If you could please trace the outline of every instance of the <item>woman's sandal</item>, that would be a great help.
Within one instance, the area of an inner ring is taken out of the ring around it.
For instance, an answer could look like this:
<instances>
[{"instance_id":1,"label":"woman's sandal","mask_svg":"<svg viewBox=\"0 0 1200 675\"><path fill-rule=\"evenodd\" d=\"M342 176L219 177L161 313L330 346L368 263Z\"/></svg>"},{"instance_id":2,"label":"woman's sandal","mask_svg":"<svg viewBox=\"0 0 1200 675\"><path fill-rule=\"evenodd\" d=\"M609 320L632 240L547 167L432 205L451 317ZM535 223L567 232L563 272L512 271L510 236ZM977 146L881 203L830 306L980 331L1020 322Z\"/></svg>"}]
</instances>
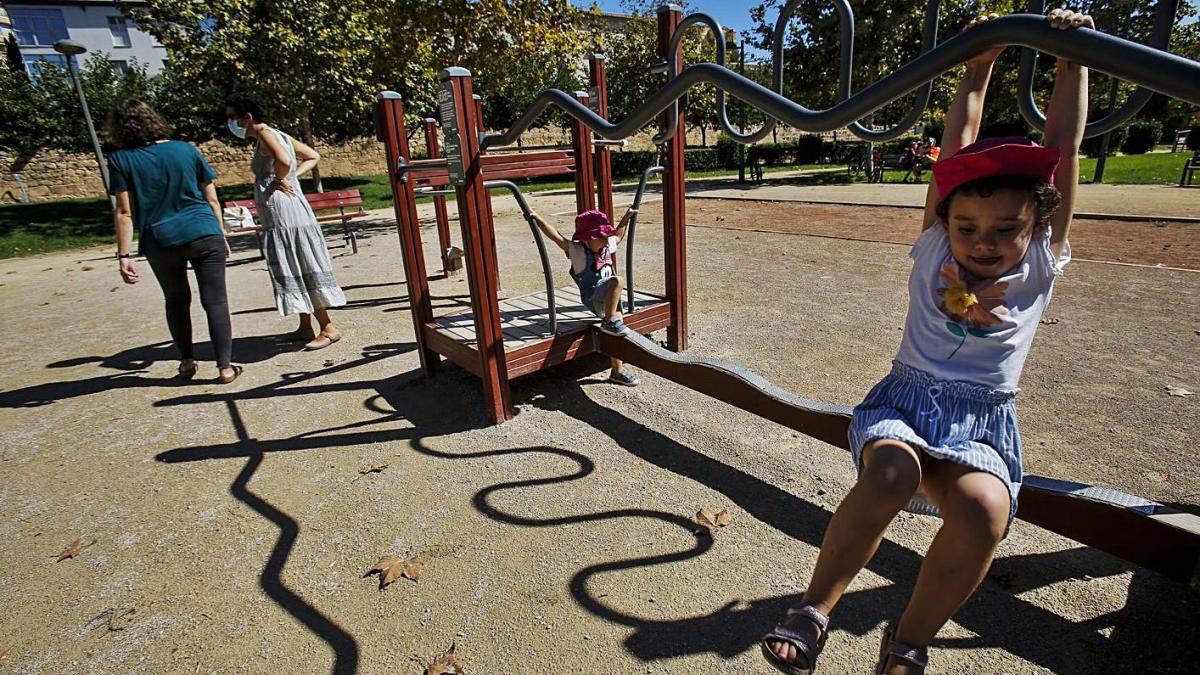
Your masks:
<instances>
[{"instance_id":1,"label":"woman's sandal","mask_svg":"<svg viewBox=\"0 0 1200 675\"><path fill-rule=\"evenodd\" d=\"M217 382L221 384L229 384L238 379L244 370L242 366L236 365L232 365L233 374L232 376L218 375Z\"/></svg>"},{"instance_id":2,"label":"woman's sandal","mask_svg":"<svg viewBox=\"0 0 1200 675\"><path fill-rule=\"evenodd\" d=\"M182 363L178 366L178 371L175 379L185 381L189 381L193 379L197 373L198 369L198 365L194 363L190 369L185 369Z\"/></svg>"},{"instance_id":3,"label":"woman's sandal","mask_svg":"<svg viewBox=\"0 0 1200 675\"><path fill-rule=\"evenodd\" d=\"M788 609L787 617L796 616L812 623L818 629L818 636L815 641L809 633L803 633L783 623L776 625L760 642L762 652L767 661L776 669L788 675L809 675L815 671L816 660L823 649L826 641L829 618L812 606L804 605L797 609ZM796 660L788 661L778 656L768 645L768 641L784 642L793 646L797 650ZM801 659L805 667L799 666Z\"/></svg>"},{"instance_id":4,"label":"woman's sandal","mask_svg":"<svg viewBox=\"0 0 1200 675\"><path fill-rule=\"evenodd\" d=\"M315 339L305 345L304 349L308 351L313 351L322 349L328 347L342 339L342 335L340 331L332 334L322 331Z\"/></svg>"},{"instance_id":5,"label":"woman's sandal","mask_svg":"<svg viewBox=\"0 0 1200 675\"><path fill-rule=\"evenodd\" d=\"M916 672L923 673L928 664L928 654L926 648L918 648L906 643L900 642L895 639L895 629L889 625L885 630L881 639L879 659L874 672L878 675L885 674L890 663L902 661L920 670Z\"/></svg>"}]
</instances>

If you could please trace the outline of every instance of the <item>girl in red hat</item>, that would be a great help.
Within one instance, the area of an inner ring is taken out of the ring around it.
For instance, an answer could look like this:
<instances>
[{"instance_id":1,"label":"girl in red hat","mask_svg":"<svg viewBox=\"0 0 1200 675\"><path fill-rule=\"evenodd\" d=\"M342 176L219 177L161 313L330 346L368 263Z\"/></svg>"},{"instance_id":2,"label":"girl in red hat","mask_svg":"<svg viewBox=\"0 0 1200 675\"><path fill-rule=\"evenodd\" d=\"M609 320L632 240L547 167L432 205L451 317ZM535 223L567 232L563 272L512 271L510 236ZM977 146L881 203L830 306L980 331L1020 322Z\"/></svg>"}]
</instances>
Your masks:
<instances>
[{"instance_id":1,"label":"girl in red hat","mask_svg":"<svg viewBox=\"0 0 1200 675\"><path fill-rule=\"evenodd\" d=\"M1014 403L1022 367L1055 282L1070 258L1068 236L1078 175L1077 155L1087 115L1087 69L1060 59L1045 130L1045 148L1023 138L977 140L986 89L1000 46L971 58L946 119L941 161L935 163L926 203L924 229L910 253L914 263L909 282L909 308L901 345L891 371L854 411L849 434L859 478L831 519L803 603L762 640L763 655L782 673L812 673L826 638L830 614L852 580L873 556L889 523L901 509L942 516L943 523L928 550L907 608L884 632L876 673L905 674L925 671L928 644L982 581L1016 511L1023 459ZM1046 16L1056 29L1095 28L1089 16L1058 8ZM974 19L967 29L997 16L993 14Z\"/></svg>"},{"instance_id":2,"label":"girl in red hat","mask_svg":"<svg viewBox=\"0 0 1200 675\"><path fill-rule=\"evenodd\" d=\"M530 214L541 231L567 254L571 261L570 274L577 284L583 304L601 319L600 330L615 335L621 335L629 330L623 321L621 306L622 278L615 273L614 264L617 247L624 237L629 220L638 210L629 208L615 229L606 213L592 208L576 215L574 236L568 240L536 213ZM636 386L639 382L636 377L624 371L621 360L613 358L609 381L626 386Z\"/></svg>"}]
</instances>

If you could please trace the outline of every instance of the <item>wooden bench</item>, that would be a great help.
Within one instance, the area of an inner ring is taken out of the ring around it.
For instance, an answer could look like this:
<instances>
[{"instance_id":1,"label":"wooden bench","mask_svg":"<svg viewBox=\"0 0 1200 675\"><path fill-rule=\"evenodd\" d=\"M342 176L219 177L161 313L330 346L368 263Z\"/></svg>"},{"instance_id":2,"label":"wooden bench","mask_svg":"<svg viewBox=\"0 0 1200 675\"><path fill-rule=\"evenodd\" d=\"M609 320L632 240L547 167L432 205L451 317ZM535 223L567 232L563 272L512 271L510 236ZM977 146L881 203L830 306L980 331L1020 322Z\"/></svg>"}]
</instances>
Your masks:
<instances>
[{"instance_id":1,"label":"wooden bench","mask_svg":"<svg viewBox=\"0 0 1200 675\"><path fill-rule=\"evenodd\" d=\"M1195 172L1200 170L1200 152L1196 152L1189 158L1185 162L1181 176L1179 185L1182 187L1189 186L1192 184Z\"/></svg>"},{"instance_id":2,"label":"wooden bench","mask_svg":"<svg viewBox=\"0 0 1200 675\"><path fill-rule=\"evenodd\" d=\"M570 174L576 169L572 153L564 151L497 154L491 155L485 154L481 158L484 180L510 180L543 176ZM438 159L415 160L409 163L406 175L413 182L414 188L430 187L437 188L448 185L447 163L443 157Z\"/></svg>"},{"instance_id":3,"label":"wooden bench","mask_svg":"<svg viewBox=\"0 0 1200 675\"><path fill-rule=\"evenodd\" d=\"M306 199L317 217L318 223L341 222L343 226L343 239L356 255L358 251L356 234L349 222L366 215L361 195L358 190L342 190L322 193L305 194ZM248 208L257 221L258 217L255 200L237 200L224 202L225 207L242 206ZM261 236L257 242L261 253L263 246ZM261 225L253 229L257 236L261 231ZM338 213L319 214L324 211L328 212L335 209Z\"/></svg>"}]
</instances>

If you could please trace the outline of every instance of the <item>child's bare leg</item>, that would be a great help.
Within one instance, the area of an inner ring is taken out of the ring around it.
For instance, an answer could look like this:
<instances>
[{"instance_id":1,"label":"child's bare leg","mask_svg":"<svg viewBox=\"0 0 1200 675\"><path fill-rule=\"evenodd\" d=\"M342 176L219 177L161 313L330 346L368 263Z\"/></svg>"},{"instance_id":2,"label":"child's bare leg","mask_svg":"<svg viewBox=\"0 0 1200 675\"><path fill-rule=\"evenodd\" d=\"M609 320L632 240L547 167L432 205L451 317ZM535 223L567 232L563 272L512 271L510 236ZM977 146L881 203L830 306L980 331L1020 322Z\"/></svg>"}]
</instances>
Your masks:
<instances>
[{"instance_id":1,"label":"child's bare leg","mask_svg":"<svg viewBox=\"0 0 1200 675\"><path fill-rule=\"evenodd\" d=\"M610 320L621 317L622 315L620 304L623 286L623 282L621 276L613 276L612 281L607 284L607 294L604 307L605 319Z\"/></svg>"},{"instance_id":2,"label":"child's bare leg","mask_svg":"<svg viewBox=\"0 0 1200 675\"><path fill-rule=\"evenodd\" d=\"M620 374L622 370L623 364L621 360L614 358L610 358L611 364L611 370L612 374Z\"/></svg>"},{"instance_id":3,"label":"child's bare leg","mask_svg":"<svg viewBox=\"0 0 1200 675\"><path fill-rule=\"evenodd\" d=\"M802 601L828 615L844 593L849 584L876 552L888 524L912 497L921 483L922 473L919 454L907 444L890 440L880 440L867 445L863 452L863 465L858 480L837 509L825 533L812 579ZM780 657L790 662L795 662L796 651L794 646L784 642L767 641L768 646ZM812 631L816 628L805 619L789 616L784 623L800 631Z\"/></svg>"},{"instance_id":4,"label":"child's bare leg","mask_svg":"<svg viewBox=\"0 0 1200 675\"><path fill-rule=\"evenodd\" d=\"M995 476L947 461L938 461L926 467L925 490L942 512L943 524L927 552L911 599L897 627L896 640L918 647L927 647L941 628L973 593L989 569L996 548L1003 537L1009 522L1011 500L1008 488ZM886 672L899 675L910 672L908 667L896 665Z\"/></svg>"}]
</instances>

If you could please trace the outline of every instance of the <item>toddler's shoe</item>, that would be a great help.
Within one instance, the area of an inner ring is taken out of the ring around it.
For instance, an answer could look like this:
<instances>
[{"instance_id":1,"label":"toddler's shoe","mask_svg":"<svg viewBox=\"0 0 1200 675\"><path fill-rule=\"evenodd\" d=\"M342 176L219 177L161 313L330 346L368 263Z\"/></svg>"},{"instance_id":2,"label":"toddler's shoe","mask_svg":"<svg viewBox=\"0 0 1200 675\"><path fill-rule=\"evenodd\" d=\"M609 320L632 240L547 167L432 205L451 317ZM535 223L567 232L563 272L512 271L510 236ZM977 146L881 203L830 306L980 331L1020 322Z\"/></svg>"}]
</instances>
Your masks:
<instances>
[{"instance_id":1,"label":"toddler's shoe","mask_svg":"<svg viewBox=\"0 0 1200 675\"><path fill-rule=\"evenodd\" d=\"M639 384L639 380L637 377L625 372L615 373L617 372L611 372L608 381L612 383L630 387L634 387Z\"/></svg>"},{"instance_id":2,"label":"toddler's shoe","mask_svg":"<svg viewBox=\"0 0 1200 675\"><path fill-rule=\"evenodd\" d=\"M599 327L601 331L613 335L622 335L628 332L629 328L626 326L621 318L616 318L614 319L601 321Z\"/></svg>"}]
</instances>

